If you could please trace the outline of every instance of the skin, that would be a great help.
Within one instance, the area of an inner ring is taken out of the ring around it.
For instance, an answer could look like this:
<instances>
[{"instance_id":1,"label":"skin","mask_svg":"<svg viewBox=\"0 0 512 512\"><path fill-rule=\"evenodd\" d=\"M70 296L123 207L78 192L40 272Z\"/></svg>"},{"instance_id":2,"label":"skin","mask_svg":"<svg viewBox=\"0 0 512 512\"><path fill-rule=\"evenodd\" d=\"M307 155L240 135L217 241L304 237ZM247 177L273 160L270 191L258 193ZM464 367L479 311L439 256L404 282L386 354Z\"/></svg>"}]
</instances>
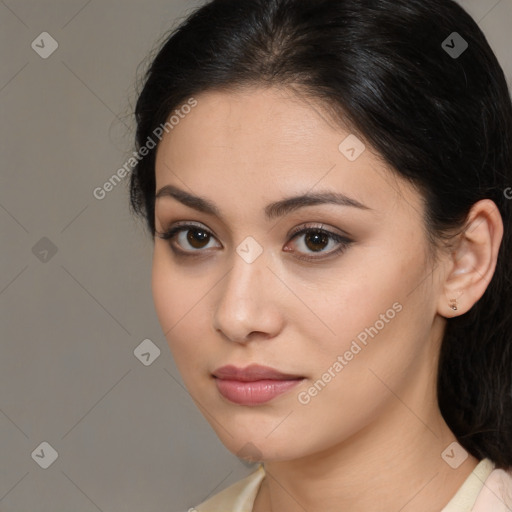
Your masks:
<instances>
[{"instance_id":1,"label":"skin","mask_svg":"<svg viewBox=\"0 0 512 512\"><path fill-rule=\"evenodd\" d=\"M354 161L349 161L337 147L352 132L334 125L319 107L291 89L254 88L231 92L207 92L195 97L199 104L160 141L156 161L156 190L169 184L214 202L221 211L222 218L195 210L166 195L156 200L155 217L157 233L180 221L192 221L213 235L204 242L188 243L186 230L171 241L155 238L152 287L157 315L187 390L226 447L236 455L252 446L253 459L262 460L267 474L258 492L253 512L316 510L435 512L445 506L479 461L471 455L455 470L440 455L456 439L439 412L435 390L438 353L447 317L465 313L483 294L493 274L503 228L497 207L488 199L475 204L468 217L468 225L453 247L432 258L423 220L424 207L420 194L393 172L370 146ZM219 394L211 373L226 364L244 367L254 362L306 378L296 388L258 407L233 404ZM340 192L368 206L368 210L329 204L304 207L272 221L265 220L264 209L269 202L320 189ZM349 349L352 341L397 302L403 307L306 406L298 401L298 393L306 391ZM351 242L341 254L329 256L340 245L332 239L317 247L304 235L288 236L296 226L319 227L322 223L327 231L350 235ZM235 250L250 235L264 252L249 264ZM171 246L188 252L202 251L199 258L176 256ZM325 257L314 262L300 261L298 255ZM458 299L458 311L450 309L451 298Z\"/></svg>"}]
</instances>

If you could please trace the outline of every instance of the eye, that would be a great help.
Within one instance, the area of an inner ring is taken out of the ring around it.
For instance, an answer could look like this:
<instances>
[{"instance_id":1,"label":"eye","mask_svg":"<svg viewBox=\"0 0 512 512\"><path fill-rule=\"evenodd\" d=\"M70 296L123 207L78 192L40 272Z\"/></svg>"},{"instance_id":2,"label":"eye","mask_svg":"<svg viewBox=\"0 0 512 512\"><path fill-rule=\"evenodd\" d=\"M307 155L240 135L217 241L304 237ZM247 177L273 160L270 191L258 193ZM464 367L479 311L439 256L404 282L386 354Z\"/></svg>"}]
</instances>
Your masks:
<instances>
[{"instance_id":1,"label":"eye","mask_svg":"<svg viewBox=\"0 0 512 512\"><path fill-rule=\"evenodd\" d=\"M159 238L170 241L171 248L177 253L181 255L189 255L186 253L191 253L198 252L207 247L207 244L213 236L211 232L199 225L187 223L188 224L178 224L163 233L155 233ZM178 246L183 247L186 243L194 249L192 250L174 249L175 239L178 239Z\"/></svg>"},{"instance_id":2,"label":"eye","mask_svg":"<svg viewBox=\"0 0 512 512\"><path fill-rule=\"evenodd\" d=\"M307 261L313 261L330 257L341 253L346 250L353 241L345 236L323 229L323 224L319 227L314 226L300 227L296 228L292 233L292 240L302 237L304 241L301 245L307 249L311 250L315 253L321 253L321 256L308 256L300 255L296 256L297 259ZM331 240L335 248L329 251L324 251L325 245L328 245ZM285 251L290 252L296 251L290 251L285 246Z\"/></svg>"},{"instance_id":3,"label":"eye","mask_svg":"<svg viewBox=\"0 0 512 512\"><path fill-rule=\"evenodd\" d=\"M323 225L319 226L298 227L291 232L291 241L303 236L302 250L306 252L309 250L313 253L320 253L320 256L295 255L297 259L305 261L312 261L322 259L336 255L344 251L354 241L345 236L323 229ZM200 225L188 223L175 225L163 233L156 232L156 236L164 240L168 240L172 250L179 256L198 256L204 249L208 248L208 243L215 237L210 231ZM329 246L330 241L335 248L329 251L325 251L325 246ZM290 250L288 244L284 249L285 252L302 252L300 251ZM191 249L182 249L188 245Z\"/></svg>"}]
</instances>

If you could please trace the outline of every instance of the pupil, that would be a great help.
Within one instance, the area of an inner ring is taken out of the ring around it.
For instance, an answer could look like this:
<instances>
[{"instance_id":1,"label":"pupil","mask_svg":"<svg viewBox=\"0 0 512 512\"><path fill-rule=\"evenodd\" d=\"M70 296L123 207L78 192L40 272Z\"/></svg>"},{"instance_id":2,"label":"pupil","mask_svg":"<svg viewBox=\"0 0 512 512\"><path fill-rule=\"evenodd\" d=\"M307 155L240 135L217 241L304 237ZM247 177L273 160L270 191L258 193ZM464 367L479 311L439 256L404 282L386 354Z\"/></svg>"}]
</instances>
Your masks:
<instances>
[{"instance_id":1,"label":"pupil","mask_svg":"<svg viewBox=\"0 0 512 512\"><path fill-rule=\"evenodd\" d=\"M189 230L187 238L189 242L192 246L197 247L198 239L199 238L199 248L201 248L201 242L205 242L203 241L208 238L209 234L204 231L200 230ZM196 234L199 234L199 237L197 237Z\"/></svg>"},{"instance_id":2,"label":"pupil","mask_svg":"<svg viewBox=\"0 0 512 512\"><path fill-rule=\"evenodd\" d=\"M324 244L328 242L328 238L326 234L322 233L312 233L314 234L309 234L307 237L307 241L314 239L313 244L314 245L318 246L320 243L320 245ZM309 247L313 249L318 249L318 247ZM324 247L320 247L321 250Z\"/></svg>"}]
</instances>

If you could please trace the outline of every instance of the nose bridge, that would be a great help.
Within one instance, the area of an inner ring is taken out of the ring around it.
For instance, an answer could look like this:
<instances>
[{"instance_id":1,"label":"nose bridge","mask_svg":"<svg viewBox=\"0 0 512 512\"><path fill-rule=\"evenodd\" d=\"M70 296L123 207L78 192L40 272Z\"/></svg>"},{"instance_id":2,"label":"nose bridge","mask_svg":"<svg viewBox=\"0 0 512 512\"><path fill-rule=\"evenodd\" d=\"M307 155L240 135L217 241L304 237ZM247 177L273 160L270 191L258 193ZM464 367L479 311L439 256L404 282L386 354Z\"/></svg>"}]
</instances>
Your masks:
<instances>
[{"instance_id":1,"label":"nose bridge","mask_svg":"<svg viewBox=\"0 0 512 512\"><path fill-rule=\"evenodd\" d=\"M226 276L218 300L214 318L215 328L222 331L226 336L233 340L245 340L246 336L253 331L268 332L272 330L272 324L275 319L276 312L271 303L272 291L272 281L275 277L267 266L268 262L262 247L253 237L247 237L236 247L236 251L233 255L233 266Z\"/></svg>"},{"instance_id":2,"label":"nose bridge","mask_svg":"<svg viewBox=\"0 0 512 512\"><path fill-rule=\"evenodd\" d=\"M243 303L247 305L257 301L261 296L261 285L269 279L265 274L269 272L265 255L263 250L263 246L257 242L252 237L248 237L238 245L232 259L233 262L232 269L227 276L223 296L229 300L234 299L235 303L239 304Z\"/></svg>"}]
</instances>

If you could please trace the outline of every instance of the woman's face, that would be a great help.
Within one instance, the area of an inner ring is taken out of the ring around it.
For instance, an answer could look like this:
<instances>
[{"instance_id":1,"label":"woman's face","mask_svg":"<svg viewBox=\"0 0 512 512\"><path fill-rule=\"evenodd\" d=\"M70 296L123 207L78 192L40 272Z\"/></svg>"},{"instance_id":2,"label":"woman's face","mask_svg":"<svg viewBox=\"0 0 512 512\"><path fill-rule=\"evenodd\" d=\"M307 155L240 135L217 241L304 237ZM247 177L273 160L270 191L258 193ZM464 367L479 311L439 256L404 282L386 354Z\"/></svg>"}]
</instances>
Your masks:
<instances>
[{"instance_id":1,"label":"woman's face","mask_svg":"<svg viewBox=\"0 0 512 512\"><path fill-rule=\"evenodd\" d=\"M155 238L152 287L157 314L179 370L191 396L228 449L261 460L286 460L312 455L384 423L402 430L413 424L418 428L423 408L435 403L435 366L444 320L437 313L442 277L428 256L421 195L387 168L368 145L365 150L351 134L329 123L318 106L297 97L288 89L253 89L242 92L208 92L196 97L197 104L161 139L156 162L156 192L169 185L214 205L217 213L202 211L171 196L169 187L156 199L155 218L157 233L182 224L194 224L167 240ZM252 373L222 377L217 370L229 364L242 370L254 364L270 367L289 377ZM308 194L341 194L339 203L310 201L306 206L294 202L270 209L269 204ZM307 227L309 232L294 235Z\"/></svg>"}]
</instances>

